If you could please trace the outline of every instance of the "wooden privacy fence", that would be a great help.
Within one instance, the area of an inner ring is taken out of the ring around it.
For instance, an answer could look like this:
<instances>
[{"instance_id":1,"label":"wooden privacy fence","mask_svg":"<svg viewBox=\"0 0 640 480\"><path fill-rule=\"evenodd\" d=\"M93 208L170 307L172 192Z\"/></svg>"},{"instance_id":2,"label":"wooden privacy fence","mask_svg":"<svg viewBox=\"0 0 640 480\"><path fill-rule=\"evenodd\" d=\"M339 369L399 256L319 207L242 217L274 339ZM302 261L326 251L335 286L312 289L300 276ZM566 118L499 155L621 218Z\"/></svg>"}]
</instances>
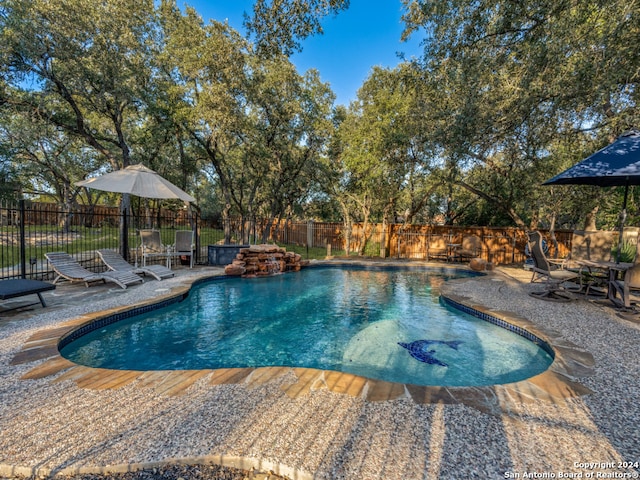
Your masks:
<instances>
[{"instance_id":1,"label":"wooden privacy fence","mask_svg":"<svg viewBox=\"0 0 640 480\"><path fill-rule=\"evenodd\" d=\"M413 226L408 229L394 229L391 234L391 248L392 254L400 258L429 258L431 250L438 250L443 245L461 245L465 237L475 236L479 238L481 246L480 257L495 264L506 264L523 263L526 259L525 251L527 240L526 230L517 228L479 227L417 226ZM565 257L571 250L571 231L563 230L555 232L557 244L557 256L553 247L550 251L550 256ZM543 235L548 236L548 231L542 231ZM548 237L549 246L553 243Z\"/></svg>"},{"instance_id":2,"label":"wooden privacy fence","mask_svg":"<svg viewBox=\"0 0 640 480\"><path fill-rule=\"evenodd\" d=\"M519 228L481 227L464 227L448 226L388 224L385 229L381 224L369 224L365 233L363 224L352 224L349 236L341 223L311 222L292 222L273 230L275 232L273 240L278 242L324 248L329 244L333 255L346 255L347 236L349 240L349 254L361 253L366 256L430 260L430 253L447 245L462 244L463 238L474 235L480 238L482 247L480 257L495 264L506 264L523 263L526 258L525 250L527 239L526 230ZM572 230L556 230L557 249L546 230L541 230L550 247L549 256L563 258L571 252Z\"/></svg>"}]
</instances>

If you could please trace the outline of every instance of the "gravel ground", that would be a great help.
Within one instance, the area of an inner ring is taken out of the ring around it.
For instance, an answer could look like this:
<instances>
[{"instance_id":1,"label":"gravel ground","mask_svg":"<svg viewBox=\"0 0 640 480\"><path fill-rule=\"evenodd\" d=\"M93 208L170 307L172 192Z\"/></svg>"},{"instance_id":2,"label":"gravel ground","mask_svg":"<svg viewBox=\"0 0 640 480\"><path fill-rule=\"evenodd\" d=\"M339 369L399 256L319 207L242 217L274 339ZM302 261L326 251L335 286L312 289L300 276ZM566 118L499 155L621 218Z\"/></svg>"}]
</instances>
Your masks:
<instances>
[{"instance_id":1,"label":"gravel ground","mask_svg":"<svg viewBox=\"0 0 640 480\"><path fill-rule=\"evenodd\" d=\"M250 470L245 470L211 464L181 465L172 464L156 468L118 474L94 474L60 475L57 477L61 480L111 480L115 479L120 480L287 480L285 477L272 473L260 473ZM27 477L15 477L26 480Z\"/></svg>"},{"instance_id":2,"label":"gravel ground","mask_svg":"<svg viewBox=\"0 0 640 480\"><path fill-rule=\"evenodd\" d=\"M212 386L200 379L182 397L161 396L135 382L116 390L85 390L70 381L54 382L55 377L24 381L19 378L39 363L9 365L26 340L37 331L82 314L134 302L154 295L203 273L181 271L179 277L123 290L97 287L91 301L48 309L34 309L31 313L0 321L0 466L5 476L19 478L20 468L49 469L54 473L66 468L90 470L100 473L73 478L250 478L252 466L259 472L275 471L282 478L350 479L587 478L639 478L640 469L622 462L640 462L640 363L639 359L640 325L617 317L611 308L582 300L561 304L530 298L528 292L541 286L528 284L521 270L503 269L486 277L456 283L456 292L490 308L513 312L592 352L595 359L595 376L576 379L595 393L557 403L546 402L520 403L501 415L490 415L465 405L417 404L408 397L377 403L320 389L292 400L279 387L296 379L292 372L262 386L249 388L246 384ZM159 465L140 472L107 475L108 470L123 465L149 466L155 462ZM209 464L232 462L241 469L237 471ZM183 461L196 465L187 466L176 464Z\"/></svg>"}]
</instances>

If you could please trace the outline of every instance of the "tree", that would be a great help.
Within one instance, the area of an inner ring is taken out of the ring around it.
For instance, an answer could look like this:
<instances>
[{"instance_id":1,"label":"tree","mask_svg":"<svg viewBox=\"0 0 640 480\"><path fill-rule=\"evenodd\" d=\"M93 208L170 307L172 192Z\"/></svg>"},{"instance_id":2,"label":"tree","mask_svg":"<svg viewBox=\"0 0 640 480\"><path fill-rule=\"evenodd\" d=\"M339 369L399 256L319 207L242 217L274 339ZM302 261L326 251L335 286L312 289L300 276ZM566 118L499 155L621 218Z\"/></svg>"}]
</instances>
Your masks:
<instances>
[{"instance_id":1,"label":"tree","mask_svg":"<svg viewBox=\"0 0 640 480\"><path fill-rule=\"evenodd\" d=\"M431 99L416 80L411 65L404 64L393 70L375 67L358 93L358 100L352 104L339 129L340 147L339 166L343 173L339 195L350 197L350 203L359 205L359 214L355 215L362 221L365 235L360 247L363 254L368 238L370 218L382 220L383 229L401 213L408 222L424 209L438 184L434 172L438 167L428 140L423 133L427 120L423 120ZM349 203L342 201L343 209ZM382 245L382 254L386 248Z\"/></svg>"},{"instance_id":2,"label":"tree","mask_svg":"<svg viewBox=\"0 0 640 480\"><path fill-rule=\"evenodd\" d=\"M327 125L333 97L328 87L320 82L317 73L312 71L300 76L287 58L276 54L268 59L255 55L246 41L228 25L213 21L206 26L192 8L183 15L173 1L164 1L161 7L165 46L160 63L166 85L163 89L167 94L165 113L189 138L193 155L209 165L225 204L222 213L225 226L232 213L240 216L243 222L254 222L258 213L268 218L268 226L301 199L313 184L313 164L322 153L327 136ZM225 240L230 241L230 232L226 231Z\"/></svg>"},{"instance_id":3,"label":"tree","mask_svg":"<svg viewBox=\"0 0 640 480\"><path fill-rule=\"evenodd\" d=\"M602 2L569 0L560 2L485 0L472 3L456 0L429 2L418 0L403 0L406 7L407 34L423 28L429 32L421 65L425 79L440 90L442 124L433 137L443 148L447 157L457 164L461 175L458 184L507 212L515 224L524 225L522 206L537 212L545 203L514 205L512 198L522 198L537 189L534 184L517 186L520 178L537 178L559 171L577 158L552 150L566 135L578 141L601 142L624 131L638 121L638 52L629 49L639 32L640 7L636 4L614 0ZM513 185L501 192L464 179L465 171L476 165L494 172Z\"/></svg>"},{"instance_id":4,"label":"tree","mask_svg":"<svg viewBox=\"0 0 640 480\"><path fill-rule=\"evenodd\" d=\"M340 129L340 137L343 143L342 160L346 180L344 193L358 206L359 212L358 218L362 221L363 236L359 253L364 254L371 231L369 225L372 214L379 216L385 224L396 207L406 175L405 154L409 148L407 136L400 125L404 123L400 118L405 114L407 96L403 95L401 89L396 89L395 77L387 70L376 68L358 93L358 101L353 104L349 114Z\"/></svg>"},{"instance_id":5,"label":"tree","mask_svg":"<svg viewBox=\"0 0 640 480\"><path fill-rule=\"evenodd\" d=\"M4 163L11 163L16 176L23 179L23 183L31 185L28 194L53 197L61 204L64 213L60 220L60 227L66 232L69 227L70 213L80 190L73 183L84 178L86 172L94 170L99 163L95 152L77 139L66 134L62 129L53 127L46 121L15 112L3 111L4 115L0 115L0 142L8 147L1 153L5 159Z\"/></svg>"},{"instance_id":6,"label":"tree","mask_svg":"<svg viewBox=\"0 0 640 480\"><path fill-rule=\"evenodd\" d=\"M174 0L166 0L161 3L160 11L163 34L163 49L157 60L165 100L157 104L163 115L176 125L189 140L194 157L207 164L212 170L220 187L224 204L222 211L223 219L229 220L232 206L242 202L239 198L243 192L235 187L243 181L236 178L243 175L237 166L245 128L245 108L246 104L248 43L238 33L226 24L214 21L206 26L193 8L187 8L183 16ZM231 234L225 221L225 243L229 243Z\"/></svg>"},{"instance_id":7,"label":"tree","mask_svg":"<svg viewBox=\"0 0 640 480\"><path fill-rule=\"evenodd\" d=\"M8 0L4 2L0 23L0 41L5 47L0 54L0 68L7 85L0 89L0 105L20 110L33 117L37 116L72 137L78 138L101 155L113 171L131 164L132 151L131 134L139 128L144 111L143 99L145 90L153 76L152 68L157 24L152 0L130 0L99 2L87 2L80 0L63 0L56 2L44 0ZM125 225L121 224L121 252L127 257ZM129 209L129 195L123 195L121 205L124 212ZM33 81L34 88L24 89L25 81Z\"/></svg>"},{"instance_id":8,"label":"tree","mask_svg":"<svg viewBox=\"0 0 640 480\"><path fill-rule=\"evenodd\" d=\"M3 90L2 102L23 110L37 113L53 125L82 140L103 155L113 170L129 166L131 159L131 147L128 140L129 133L137 128L141 106L142 92L152 76L150 68L152 52L150 47L154 30L153 1L86 2L79 0L44 1L6 0L0 26L0 38L5 48L2 55L2 73L14 90ZM36 88L24 89L23 85L26 80L34 81Z\"/></svg>"},{"instance_id":9,"label":"tree","mask_svg":"<svg viewBox=\"0 0 640 480\"><path fill-rule=\"evenodd\" d=\"M319 20L330 14L337 14L342 10L346 10L349 6L349 0L255 0L252 17L245 16L245 25L250 34L255 38L257 54L262 57L273 57L281 55L289 57L296 51L302 51L300 42L309 36L323 32Z\"/></svg>"},{"instance_id":10,"label":"tree","mask_svg":"<svg viewBox=\"0 0 640 480\"><path fill-rule=\"evenodd\" d=\"M319 183L318 173L322 172L320 161L325 152L332 128L330 120L332 105L335 97L327 85L321 82L317 72L312 70L301 77L287 58L281 57L265 61L258 58L260 63L253 69L252 86L248 99L249 119L251 124L245 148L245 167L257 183L253 203L264 208L263 213L267 220L263 235L263 241L267 241L272 224L293 209L315 189Z\"/></svg>"}]
</instances>

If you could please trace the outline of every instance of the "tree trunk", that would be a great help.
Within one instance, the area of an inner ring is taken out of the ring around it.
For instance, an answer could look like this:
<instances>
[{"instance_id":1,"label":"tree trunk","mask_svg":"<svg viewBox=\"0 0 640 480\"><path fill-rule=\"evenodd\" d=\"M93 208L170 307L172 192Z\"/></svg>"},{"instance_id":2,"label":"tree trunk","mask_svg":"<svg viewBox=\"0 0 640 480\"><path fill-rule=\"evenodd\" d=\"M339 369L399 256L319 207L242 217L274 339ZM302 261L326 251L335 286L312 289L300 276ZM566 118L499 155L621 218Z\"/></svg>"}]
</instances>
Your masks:
<instances>
[{"instance_id":1,"label":"tree trunk","mask_svg":"<svg viewBox=\"0 0 640 480\"><path fill-rule=\"evenodd\" d=\"M382 227L381 237L380 242L380 257L386 259L387 253L390 249L390 235L388 235L388 224L389 226L388 218L389 214L394 211L393 208L394 202L392 201L388 203L383 212Z\"/></svg>"},{"instance_id":2,"label":"tree trunk","mask_svg":"<svg viewBox=\"0 0 640 480\"><path fill-rule=\"evenodd\" d=\"M231 205L229 202L225 202L225 205L222 211L222 216L224 235L224 244L231 244L231 222L230 215Z\"/></svg>"},{"instance_id":3,"label":"tree trunk","mask_svg":"<svg viewBox=\"0 0 640 480\"><path fill-rule=\"evenodd\" d=\"M266 243L270 239L272 228L276 220L277 217L272 211L263 230L262 241L262 243Z\"/></svg>"},{"instance_id":4,"label":"tree trunk","mask_svg":"<svg viewBox=\"0 0 640 480\"><path fill-rule=\"evenodd\" d=\"M382 227L380 245L380 257L384 259L387 255L387 236L388 222L386 214L383 216Z\"/></svg>"},{"instance_id":5,"label":"tree trunk","mask_svg":"<svg viewBox=\"0 0 640 480\"><path fill-rule=\"evenodd\" d=\"M457 183L464 188L471 192L488 201L508 214L517 226L522 228L526 228L524 221L522 219L512 207L499 199L492 197L486 193L462 181L458 181Z\"/></svg>"},{"instance_id":6,"label":"tree trunk","mask_svg":"<svg viewBox=\"0 0 640 480\"><path fill-rule=\"evenodd\" d=\"M69 233L71 226L71 222L74 214L73 211L73 207L75 203L75 199L76 195L72 193L70 182L62 187L62 195L63 200L62 205L63 209L60 221L59 222L59 226L64 233Z\"/></svg>"},{"instance_id":7,"label":"tree trunk","mask_svg":"<svg viewBox=\"0 0 640 480\"><path fill-rule=\"evenodd\" d=\"M552 212L551 216L549 232L550 238L552 244L554 249L553 258L558 258L559 252L559 248L557 238L555 234L556 214Z\"/></svg>"},{"instance_id":8,"label":"tree trunk","mask_svg":"<svg viewBox=\"0 0 640 480\"><path fill-rule=\"evenodd\" d=\"M596 216L599 209L599 206L595 206L585 217L584 228L585 231L595 231L597 230L596 221Z\"/></svg>"},{"instance_id":9,"label":"tree trunk","mask_svg":"<svg viewBox=\"0 0 640 480\"><path fill-rule=\"evenodd\" d=\"M364 256L369 239L370 235L369 221L370 215L370 208L363 206L362 209L363 213L362 236L362 240L359 252L358 251L359 256Z\"/></svg>"},{"instance_id":10,"label":"tree trunk","mask_svg":"<svg viewBox=\"0 0 640 480\"><path fill-rule=\"evenodd\" d=\"M350 246L352 227L352 222L351 218L346 202L339 200L340 205L343 211L344 239L344 246L347 258L350 253Z\"/></svg>"}]
</instances>

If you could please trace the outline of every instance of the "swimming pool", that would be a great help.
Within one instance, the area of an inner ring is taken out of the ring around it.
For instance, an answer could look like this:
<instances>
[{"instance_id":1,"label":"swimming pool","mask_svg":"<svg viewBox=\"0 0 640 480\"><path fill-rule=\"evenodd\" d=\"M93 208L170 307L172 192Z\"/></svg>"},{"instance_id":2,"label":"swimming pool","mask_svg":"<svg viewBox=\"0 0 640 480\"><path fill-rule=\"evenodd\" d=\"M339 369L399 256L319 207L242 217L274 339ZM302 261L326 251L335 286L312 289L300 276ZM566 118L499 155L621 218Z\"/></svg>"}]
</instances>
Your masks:
<instances>
[{"instance_id":1,"label":"swimming pool","mask_svg":"<svg viewBox=\"0 0 640 480\"><path fill-rule=\"evenodd\" d=\"M421 385L464 386L508 383L531 377L547 369L553 359L547 350L513 332L439 302L438 286L444 281L469 274L449 269L397 268L309 268L300 272L255 279L223 278L194 286L186 300L101 327L61 345L61 355L77 363L93 367L134 370L197 369L272 366L294 366L346 372L380 380Z\"/></svg>"}]
</instances>

